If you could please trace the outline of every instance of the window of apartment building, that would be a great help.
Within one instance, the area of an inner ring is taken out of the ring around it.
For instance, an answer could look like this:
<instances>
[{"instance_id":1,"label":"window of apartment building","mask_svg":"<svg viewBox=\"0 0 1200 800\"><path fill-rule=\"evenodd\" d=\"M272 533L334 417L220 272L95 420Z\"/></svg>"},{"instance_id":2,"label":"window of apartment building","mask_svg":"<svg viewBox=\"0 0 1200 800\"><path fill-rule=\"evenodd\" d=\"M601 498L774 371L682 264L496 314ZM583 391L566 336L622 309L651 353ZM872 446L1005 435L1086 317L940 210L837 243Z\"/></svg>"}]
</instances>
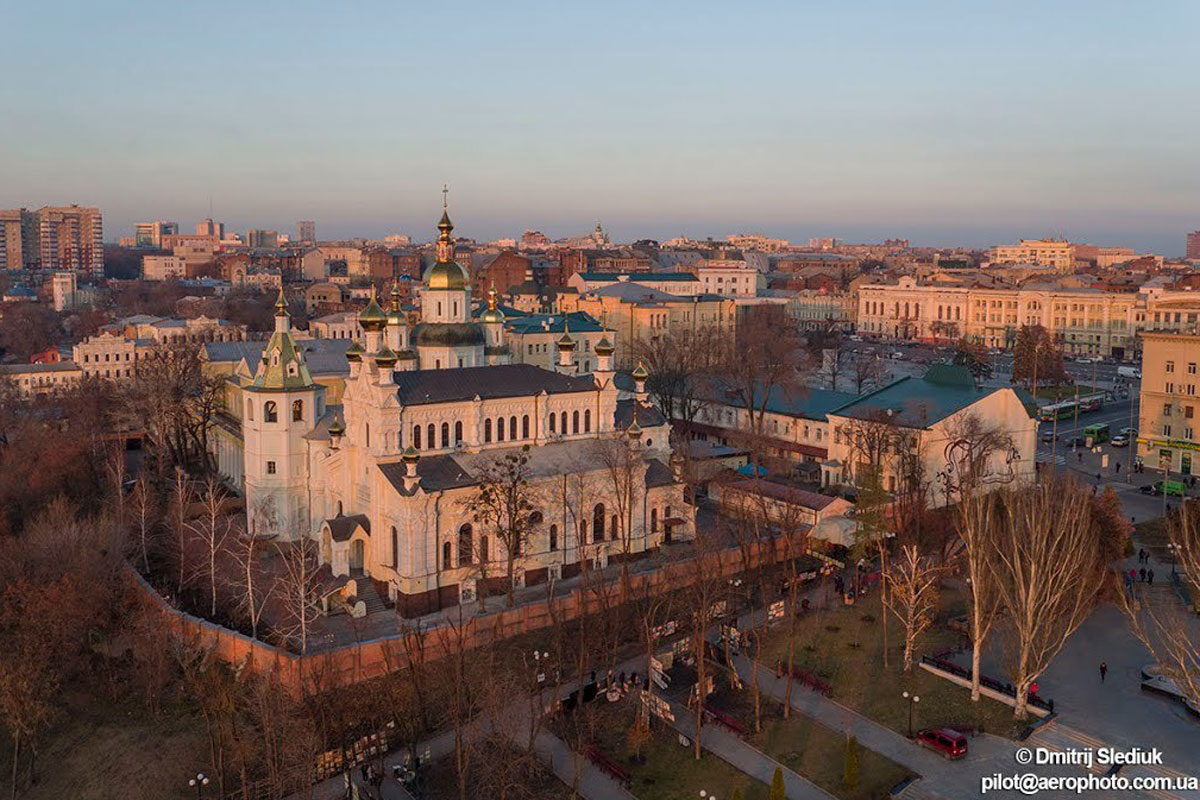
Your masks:
<instances>
[{"instance_id":1,"label":"window of apartment building","mask_svg":"<svg viewBox=\"0 0 1200 800\"><path fill-rule=\"evenodd\" d=\"M1189 440L1193 438L1193 428L1189 427L1184 427L1184 438Z\"/></svg>"},{"instance_id":2,"label":"window of apartment building","mask_svg":"<svg viewBox=\"0 0 1200 800\"><path fill-rule=\"evenodd\" d=\"M1186 394L1191 395L1195 395L1195 384L1186 384Z\"/></svg>"},{"instance_id":3,"label":"window of apartment building","mask_svg":"<svg viewBox=\"0 0 1200 800\"><path fill-rule=\"evenodd\" d=\"M1162 427L1162 434L1165 436L1171 436L1171 426L1168 424L1163 424Z\"/></svg>"},{"instance_id":4,"label":"window of apartment building","mask_svg":"<svg viewBox=\"0 0 1200 800\"><path fill-rule=\"evenodd\" d=\"M1165 372L1170 373L1174 372L1174 361L1165 361Z\"/></svg>"},{"instance_id":5,"label":"window of apartment building","mask_svg":"<svg viewBox=\"0 0 1200 800\"><path fill-rule=\"evenodd\" d=\"M1172 403L1164 403L1162 413L1164 417L1170 417L1172 414Z\"/></svg>"},{"instance_id":6,"label":"window of apartment building","mask_svg":"<svg viewBox=\"0 0 1200 800\"><path fill-rule=\"evenodd\" d=\"M1197 366L1196 362L1189 362L1187 366L1187 373L1193 375L1197 374Z\"/></svg>"},{"instance_id":7,"label":"window of apartment building","mask_svg":"<svg viewBox=\"0 0 1200 800\"><path fill-rule=\"evenodd\" d=\"M1166 382L1165 387L1165 392L1169 394L1174 393L1175 389L1173 382Z\"/></svg>"},{"instance_id":8,"label":"window of apartment building","mask_svg":"<svg viewBox=\"0 0 1200 800\"><path fill-rule=\"evenodd\" d=\"M266 461L266 470L267 474L271 475L276 474L276 461Z\"/></svg>"},{"instance_id":9,"label":"window of apartment building","mask_svg":"<svg viewBox=\"0 0 1200 800\"><path fill-rule=\"evenodd\" d=\"M1194 414L1194 407L1189 405L1184 407L1184 417L1188 419L1193 418Z\"/></svg>"}]
</instances>

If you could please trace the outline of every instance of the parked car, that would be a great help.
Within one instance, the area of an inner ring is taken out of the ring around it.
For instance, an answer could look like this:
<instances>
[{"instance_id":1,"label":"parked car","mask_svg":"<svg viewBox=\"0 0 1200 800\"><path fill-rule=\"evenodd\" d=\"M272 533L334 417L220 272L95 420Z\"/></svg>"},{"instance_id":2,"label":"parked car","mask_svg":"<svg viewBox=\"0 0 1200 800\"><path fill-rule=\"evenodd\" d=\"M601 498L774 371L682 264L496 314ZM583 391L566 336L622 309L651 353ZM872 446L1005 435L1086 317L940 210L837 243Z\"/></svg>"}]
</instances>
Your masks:
<instances>
[{"instance_id":1,"label":"parked car","mask_svg":"<svg viewBox=\"0 0 1200 800\"><path fill-rule=\"evenodd\" d=\"M1118 432L1119 434L1131 439L1136 438L1137 434L1136 428L1128 427L1122 427Z\"/></svg>"},{"instance_id":2,"label":"parked car","mask_svg":"<svg viewBox=\"0 0 1200 800\"><path fill-rule=\"evenodd\" d=\"M890 359L897 360L902 360L906 357L902 352L898 351L894 351L888 355Z\"/></svg>"},{"instance_id":3,"label":"parked car","mask_svg":"<svg viewBox=\"0 0 1200 800\"><path fill-rule=\"evenodd\" d=\"M1112 447L1125 447L1129 445L1129 437L1124 434L1118 434L1109 441Z\"/></svg>"},{"instance_id":4,"label":"parked car","mask_svg":"<svg viewBox=\"0 0 1200 800\"><path fill-rule=\"evenodd\" d=\"M957 731L949 728L940 728L936 729L926 729L919 731L916 738L917 743L940 754L949 759L959 759L965 757L968 752L968 743L966 737Z\"/></svg>"},{"instance_id":5,"label":"parked car","mask_svg":"<svg viewBox=\"0 0 1200 800\"><path fill-rule=\"evenodd\" d=\"M1048 444L1054 442L1057 437L1052 430L1047 430L1041 434L1041 442Z\"/></svg>"}]
</instances>

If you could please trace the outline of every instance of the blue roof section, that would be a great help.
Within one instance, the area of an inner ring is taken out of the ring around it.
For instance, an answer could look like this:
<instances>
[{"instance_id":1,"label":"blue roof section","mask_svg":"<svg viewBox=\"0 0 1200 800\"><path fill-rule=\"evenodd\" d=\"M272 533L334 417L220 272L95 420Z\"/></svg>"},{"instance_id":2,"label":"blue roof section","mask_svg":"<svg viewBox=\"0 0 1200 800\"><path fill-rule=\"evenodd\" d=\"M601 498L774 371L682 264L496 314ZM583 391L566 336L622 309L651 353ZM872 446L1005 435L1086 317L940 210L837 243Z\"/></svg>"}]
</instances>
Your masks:
<instances>
[{"instance_id":1,"label":"blue roof section","mask_svg":"<svg viewBox=\"0 0 1200 800\"><path fill-rule=\"evenodd\" d=\"M551 333L562 334L566 329L566 324L569 319L569 328L571 333L598 332L605 330L592 316L584 312L571 312L567 314L546 315L542 314L532 314L519 317L506 321L506 327L510 332L518 334L545 333Z\"/></svg>"},{"instance_id":2,"label":"blue roof section","mask_svg":"<svg viewBox=\"0 0 1200 800\"><path fill-rule=\"evenodd\" d=\"M588 282L619 281L624 277L628 282L641 282L650 281L661 282L665 281L694 282L698 281L697 276L687 272L584 272L579 274L580 278Z\"/></svg>"},{"instance_id":3,"label":"blue roof section","mask_svg":"<svg viewBox=\"0 0 1200 800\"><path fill-rule=\"evenodd\" d=\"M832 411L838 415L858 419L872 419L882 412L893 411L892 420L904 427L925 428L942 420L1003 389L978 387L965 367L950 365L935 365L922 378L904 377L878 390L866 394Z\"/></svg>"},{"instance_id":4,"label":"blue roof section","mask_svg":"<svg viewBox=\"0 0 1200 800\"><path fill-rule=\"evenodd\" d=\"M788 416L816 420L824 420L829 412L854 400L857 396L852 393L800 386L788 387L775 386L770 389L767 395L765 407L767 411ZM741 406L740 394L735 392L719 378L713 380L713 399L726 405ZM762 397L756 392L754 403L755 408L761 407Z\"/></svg>"}]
</instances>

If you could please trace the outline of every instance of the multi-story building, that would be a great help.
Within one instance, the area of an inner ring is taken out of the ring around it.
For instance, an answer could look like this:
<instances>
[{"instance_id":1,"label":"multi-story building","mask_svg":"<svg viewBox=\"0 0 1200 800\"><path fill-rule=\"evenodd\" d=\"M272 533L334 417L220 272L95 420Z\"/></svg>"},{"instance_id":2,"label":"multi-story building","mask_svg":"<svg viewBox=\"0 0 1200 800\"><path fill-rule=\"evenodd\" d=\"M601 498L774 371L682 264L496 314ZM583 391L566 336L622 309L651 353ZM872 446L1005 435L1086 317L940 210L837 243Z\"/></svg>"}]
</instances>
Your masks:
<instances>
[{"instance_id":1,"label":"multi-story building","mask_svg":"<svg viewBox=\"0 0 1200 800\"><path fill-rule=\"evenodd\" d=\"M179 234L179 226L177 222L161 221L136 223L135 228L135 247L144 248L163 249L163 236Z\"/></svg>"},{"instance_id":2,"label":"multi-story building","mask_svg":"<svg viewBox=\"0 0 1200 800\"><path fill-rule=\"evenodd\" d=\"M1146 332L1143 336L1142 372L1139 411L1137 453L1147 468L1192 475L1200 471L1200 396L1197 391L1200 381L1200 336L1194 333Z\"/></svg>"},{"instance_id":3,"label":"multi-story building","mask_svg":"<svg viewBox=\"0 0 1200 800\"><path fill-rule=\"evenodd\" d=\"M40 257L38 239L38 222L36 213L21 209L0 210L0 270L19 270L36 268Z\"/></svg>"},{"instance_id":4,"label":"multi-story building","mask_svg":"<svg viewBox=\"0 0 1200 800\"><path fill-rule=\"evenodd\" d=\"M51 277L51 293L55 310L59 312L75 309L79 304L77 278L74 272L58 272Z\"/></svg>"},{"instance_id":5,"label":"multi-story building","mask_svg":"<svg viewBox=\"0 0 1200 800\"><path fill-rule=\"evenodd\" d=\"M178 280L187 277L187 261L182 257L171 255L147 255L142 257L142 280L157 281Z\"/></svg>"},{"instance_id":6,"label":"multi-story building","mask_svg":"<svg viewBox=\"0 0 1200 800\"><path fill-rule=\"evenodd\" d=\"M855 296L849 293L829 292L822 290L803 290L788 298L785 306L786 312L803 330L834 328L841 330L849 330L854 324Z\"/></svg>"},{"instance_id":7,"label":"multi-story building","mask_svg":"<svg viewBox=\"0 0 1200 800\"><path fill-rule=\"evenodd\" d=\"M345 311L330 314L311 320L309 324L309 332L312 337L319 339L347 339L356 340L362 337L363 330L358 321L358 313L353 311Z\"/></svg>"},{"instance_id":8,"label":"multi-story building","mask_svg":"<svg viewBox=\"0 0 1200 800\"><path fill-rule=\"evenodd\" d=\"M247 231L247 245L252 249L276 249L279 245L279 233L275 230L255 229Z\"/></svg>"},{"instance_id":9,"label":"multi-story building","mask_svg":"<svg viewBox=\"0 0 1200 800\"><path fill-rule=\"evenodd\" d=\"M760 274L757 270L750 268L745 261L729 261L707 260L692 268L700 282L702 293L732 297L755 297L758 293Z\"/></svg>"},{"instance_id":10,"label":"multi-story building","mask_svg":"<svg viewBox=\"0 0 1200 800\"><path fill-rule=\"evenodd\" d=\"M1186 241L1186 258L1193 261L1200 260L1200 230L1187 234Z\"/></svg>"},{"instance_id":11,"label":"multi-story building","mask_svg":"<svg viewBox=\"0 0 1200 800\"><path fill-rule=\"evenodd\" d=\"M568 314L533 314L506 319L505 328L513 363L531 364L549 370L557 369L560 362L560 354L557 344L565 334L577 344L571 355L573 369L580 373L591 373L598 363L597 348L605 338L614 345L617 338L615 331L607 330L588 314L576 312Z\"/></svg>"},{"instance_id":12,"label":"multi-story building","mask_svg":"<svg viewBox=\"0 0 1200 800\"><path fill-rule=\"evenodd\" d=\"M0 380L8 381L22 396L50 395L77 387L82 381L84 373L72 360L23 364L0 365Z\"/></svg>"},{"instance_id":13,"label":"multi-story building","mask_svg":"<svg viewBox=\"0 0 1200 800\"><path fill-rule=\"evenodd\" d=\"M195 230L196 235L213 239L219 241L225 239L225 223L221 222L215 222L212 218L207 218L197 223Z\"/></svg>"},{"instance_id":14,"label":"multi-story building","mask_svg":"<svg viewBox=\"0 0 1200 800\"><path fill-rule=\"evenodd\" d=\"M311 243L316 241L316 225L315 221L309 220L301 220L296 223L296 241L303 243Z\"/></svg>"},{"instance_id":15,"label":"multi-story building","mask_svg":"<svg viewBox=\"0 0 1200 800\"><path fill-rule=\"evenodd\" d=\"M1065 240L1055 239L1023 240L1015 245L998 245L989 250L988 261L993 264L1032 264L1053 267L1064 272L1070 271L1074 265L1074 245Z\"/></svg>"},{"instance_id":16,"label":"multi-story building","mask_svg":"<svg viewBox=\"0 0 1200 800\"><path fill-rule=\"evenodd\" d=\"M99 277L103 275L103 234L102 217L98 208L73 205L58 207L43 207L36 212L37 224L38 268L45 270L67 270Z\"/></svg>"},{"instance_id":17,"label":"multi-story building","mask_svg":"<svg viewBox=\"0 0 1200 800\"><path fill-rule=\"evenodd\" d=\"M726 237L729 244L735 248L745 250L756 250L764 252L774 252L790 248L790 241L783 239L772 239L761 233L754 234L731 234Z\"/></svg>"},{"instance_id":18,"label":"multi-story building","mask_svg":"<svg viewBox=\"0 0 1200 800\"><path fill-rule=\"evenodd\" d=\"M920 285L912 276L904 276L891 284L861 284L858 288L856 331L864 335L925 341L952 341L965 336L991 347L1012 347L1020 326L1041 325L1054 335L1066 352L1127 358L1136 351L1136 334L1140 321L1138 310L1143 303L1135 293L1113 293L1087 288L1061 288L1042 283L1028 284L1024 287L978 288L972 285Z\"/></svg>"}]
</instances>

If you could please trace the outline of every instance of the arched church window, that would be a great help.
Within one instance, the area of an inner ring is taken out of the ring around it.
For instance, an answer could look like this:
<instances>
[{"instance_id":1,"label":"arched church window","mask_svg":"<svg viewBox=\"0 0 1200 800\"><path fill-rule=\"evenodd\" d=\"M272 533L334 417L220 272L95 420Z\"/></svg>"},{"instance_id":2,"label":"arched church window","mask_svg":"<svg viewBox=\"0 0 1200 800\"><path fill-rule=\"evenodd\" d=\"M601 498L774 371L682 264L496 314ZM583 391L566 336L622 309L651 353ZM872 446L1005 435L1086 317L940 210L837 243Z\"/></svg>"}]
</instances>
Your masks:
<instances>
[{"instance_id":1,"label":"arched church window","mask_svg":"<svg viewBox=\"0 0 1200 800\"><path fill-rule=\"evenodd\" d=\"M510 440L517 440L517 417L514 415L510 417L509 424L509 436Z\"/></svg>"},{"instance_id":2,"label":"arched church window","mask_svg":"<svg viewBox=\"0 0 1200 800\"><path fill-rule=\"evenodd\" d=\"M468 523L461 526L458 532L458 566L467 566L472 563L473 547L473 530L472 525Z\"/></svg>"},{"instance_id":3,"label":"arched church window","mask_svg":"<svg viewBox=\"0 0 1200 800\"><path fill-rule=\"evenodd\" d=\"M264 406L264 420L267 422L276 422L278 417L277 404L273 401L268 401Z\"/></svg>"},{"instance_id":4,"label":"arched church window","mask_svg":"<svg viewBox=\"0 0 1200 800\"><path fill-rule=\"evenodd\" d=\"M497 441L505 441L505 428L504 419L500 416L496 421L496 429Z\"/></svg>"},{"instance_id":5,"label":"arched church window","mask_svg":"<svg viewBox=\"0 0 1200 800\"><path fill-rule=\"evenodd\" d=\"M492 421L489 417L489 419L485 419L484 426L484 442L489 444L492 440Z\"/></svg>"},{"instance_id":6,"label":"arched church window","mask_svg":"<svg viewBox=\"0 0 1200 800\"><path fill-rule=\"evenodd\" d=\"M548 548L551 553L557 551L558 545L558 532L557 525L553 524L549 526L548 537Z\"/></svg>"},{"instance_id":7,"label":"arched church window","mask_svg":"<svg viewBox=\"0 0 1200 800\"><path fill-rule=\"evenodd\" d=\"M392 566L397 569L399 565L399 540L397 528L392 525L390 529L391 535L392 561Z\"/></svg>"},{"instance_id":8,"label":"arched church window","mask_svg":"<svg viewBox=\"0 0 1200 800\"><path fill-rule=\"evenodd\" d=\"M463 441L463 423L460 421L456 421L454 431L454 444L457 445Z\"/></svg>"},{"instance_id":9,"label":"arched church window","mask_svg":"<svg viewBox=\"0 0 1200 800\"><path fill-rule=\"evenodd\" d=\"M448 422L443 422L441 426L441 446L444 448L450 447L450 428Z\"/></svg>"},{"instance_id":10,"label":"arched church window","mask_svg":"<svg viewBox=\"0 0 1200 800\"><path fill-rule=\"evenodd\" d=\"M413 425L413 445L414 449L421 450L421 425Z\"/></svg>"},{"instance_id":11,"label":"arched church window","mask_svg":"<svg viewBox=\"0 0 1200 800\"><path fill-rule=\"evenodd\" d=\"M436 439L435 437L436 433L435 424L429 423L427 429L427 434L428 448L432 449L436 447Z\"/></svg>"},{"instance_id":12,"label":"arched church window","mask_svg":"<svg viewBox=\"0 0 1200 800\"><path fill-rule=\"evenodd\" d=\"M585 410L584 415L584 432L586 433L590 432L590 428L591 418L590 410Z\"/></svg>"},{"instance_id":13,"label":"arched church window","mask_svg":"<svg viewBox=\"0 0 1200 800\"><path fill-rule=\"evenodd\" d=\"M527 440L530 436L530 419L528 415L524 415L522 418L522 438Z\"/></svg>"},{"instance_id":14,"label":"arched church window","mask_svg":"<svg viewBox=\"0 0 1200 800\"><path fill-rule=\"evenodd\" d=\"M556 433L556 416L553 412L549 416L549 433Z\"/></svg>"},{"instance_id":15,"label":"arched church window","mask_svg":"<svg viewBox=\"0 0 1200 800\"><path fill-rule=\"evenodd\" d=\"M304 419L303 404L302 400L296 399L292 405L292 420L298 422L302 422Z\"/></svg>"},{"instance_id":16,"label":"arched church window","mask_svg":"<svg viewBox=\"0 0 1200 800\"><path fill-rule=\"evenodd\" d=\"M578 410L572 412L572 434L579 434L580 420L580 416Z\"/></svg>"},{"instance_id":17,"label":"arched church window","mask_svg":"<svg viewBox=\"0 0 1200 800\"><path fill-rule=\"evenodd\" d=\"M451 553L451 543L447 541L443 543L442 550L442 568L444 572L452 568Z\"/></svg>"},{"instance_id":18,"label":"arched church window","mask_svg":"<svg viewBox=\"0 0 1200 800\"><path fill-rule=\"evenodd\" d=\"M652 508L650 514L650 524L652 533L658 533L658 513L657 508Z\"/></svg>"},{"instance_id":19,"label":"arched church window","mask_svg":"<svg viewBox=\"0 0 1200 800\"><path fill-rule=\"evenodd\" d=\"M605 507L603 503L599 503L594 506L593 513L593 542L601 542L604 540L605 528Z\"/></svg>"},{"instance_id":20,"label":"arched church window","mask_svg":"<svg viewBox=\"0 0 1200 800\"><path fill-rule=\"evenodd\" d=\"M560 416L561 428L560 432L565 436L568 432L568 416L566 411L562 411Z\"/></svg>"}]
</instances>

